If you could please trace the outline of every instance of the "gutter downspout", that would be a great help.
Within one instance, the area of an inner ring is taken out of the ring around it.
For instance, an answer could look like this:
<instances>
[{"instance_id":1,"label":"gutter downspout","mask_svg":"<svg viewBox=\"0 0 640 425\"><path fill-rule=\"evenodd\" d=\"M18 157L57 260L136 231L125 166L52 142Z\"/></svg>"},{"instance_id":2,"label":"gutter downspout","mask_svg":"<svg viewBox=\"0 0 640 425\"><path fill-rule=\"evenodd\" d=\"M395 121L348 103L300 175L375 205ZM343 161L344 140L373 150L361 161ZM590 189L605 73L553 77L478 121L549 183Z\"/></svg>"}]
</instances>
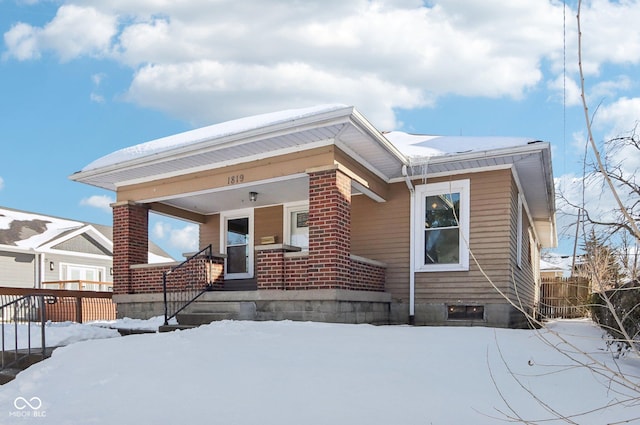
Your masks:
<instances>
[{"instance_id":1,"label":"gutter downspout","mask_svg":"<svg viewBox=\"0 0 640 425\"><path fill-rule=\"evenodd\" d=\"M406 184L410 193L410 213L409 256L409 324L412 325L415 323L415 257L414 252L415 238L414 234L415 208L415 190L410 178L409 177L407 171L407 165L402 165L402 173L405 178Z\"/></svg>"},{"instance_id":2,"label":"gutter downspout","mask_svg":"<svg viewBox=\"0 0 640 425\"><path fill-rule=\"evenodd\" d=\"M40 253L34 250L34 264L35 268L34 273L34 288L39 289L37 288L42 288L42 283L44 279L44 267L45 258L44 253Z\"/></svg>"}]
</instances>

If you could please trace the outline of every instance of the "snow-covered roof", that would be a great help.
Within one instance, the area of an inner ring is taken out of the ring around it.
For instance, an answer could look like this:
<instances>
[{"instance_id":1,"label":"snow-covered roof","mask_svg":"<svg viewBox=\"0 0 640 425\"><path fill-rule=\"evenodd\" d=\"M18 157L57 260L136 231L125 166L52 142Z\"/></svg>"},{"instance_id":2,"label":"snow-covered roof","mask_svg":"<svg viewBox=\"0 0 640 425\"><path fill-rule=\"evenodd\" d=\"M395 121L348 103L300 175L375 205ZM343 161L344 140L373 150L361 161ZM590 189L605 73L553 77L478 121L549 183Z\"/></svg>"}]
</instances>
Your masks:
<instances>
[{"instance_id":1,"label":"snow-covered roof","mask_svg":"<svg viewBox=\"0 0 640 425\"><path fill-rule=\"evenodd\" d=\"M0 244L14 246L25 249L35 249L60 236L70 231L78 229L86 225L81 222L75 221L32 213L0 208Z\"/></svg>"},{"instance_id":2,"label":"snow-covered roof","mask_svg":"<svg viewBox=\"0 0 640 425\"><path fill-rule=\"evenodd\" d=\"M384 136L400 150L405 155L410 158L423 158L479 152L525 146L531 143L532 140L527 138L505 137L474 137L452 136L442 136L411 134L400 131L384 132Z\"/></svg>"},{"instance_id":3,"label":"snow-covered roof","mask_svg":"<svg viewBox=\"0 0 640 425\"><path fill-rule=\"evenodd\" d=\"M548 261L541 259L540 262L540 270L543 271L565 271L565 268L560 265L554 264Z\"/></svg>"},{"instance_id":4,"label":"snow-covered roof","mask_svg":"<svg viewBox=\"0 0 640 425\"><path fill-rule=\"evenodd\" d=\"M90 163L82 168L82 172L99 169L126 162L149 157L162 153L185 147L194 147L203 142L219 139L253 130L293 121L347 108L354 108L341 104L328 104L305 108L287 110L241 118L204 127L161 138L124 148L104 156ZM532 139L509 137L476 137L442 136L411 134L399 131L384 132L384 137L394 145L401 152L408 157L415 158L438 156L493 150L527 145Z\"/></svg>"},{"instance_id":5,"label":"snow-covered roof","mask_svg":"<svg viewBox=\"0 0 640 425\"><path fill-rule=\"evenodd\" d=\"M21 251L36 251L46 249L79 233L95 232L92 237L104 240L103 244L111 244L112 234L111 227L66 219L57 217L0 207L0 246L13 247ZM155 244L150 243L149 263L157 263L175 261Z\"/></svg>"},{"instance_id":6,"label":"snow-covered roof","mask_svg":"<svg viewBox=\"0 0 640 425\"><path fill-rule=\"evenodd\" d=\"M95 160L83 168L83 172L155 155L187 146L195 146L204 142L246 132L252 130L284 123L324 113L347 108L344 104L330 104L298 109L294 109L246 117L216 124L192 130L124 148Z\"/></svg>"},{"instance_id":7,"label":"snow-covered roof","mask_svg":"<svg viewBox=\"0 0 640 425\"><path fill-rule=\"evenodd\" d=\"M166 137L119 150L90 163L81 170L69 177L73 180L110 190L198 173L328 146L335 146L383 181L389 183L404 181L406 171L414 178L425 177L428 162L428 175L449 175L491 168L512 169L519 179L536 228L546 247L555 245L555 200L549 144L532 139L509 137L458 137L409 134L397 131L382 133L352 106L331 104L299 109L295 109L238 119ZM145 202L162 202L175 208L188 209L179 199L192 201L198 194L186 195L141 200ZM201 214L213 214L211 199L203 195L197 205L189 201L189 210ZM286 199L272 199L272 203L286 202Z\"/></svg>"},{"instance_id":8,"label":"snow-covered roof","mask_svg":"<svg viewBox=\"0 0 640 425\"><path fill-rule=\"evenodd\" d=\"M574 260L573 256L569 255L560 255L556 253L547 253L541 260L541 270L546 270L550 271L557 270L562 270L566 274L570 274L573 266ZM577 255L575 259L575 263L579 264L583 261L581 256Z\"/></svg>"}]
</instances>

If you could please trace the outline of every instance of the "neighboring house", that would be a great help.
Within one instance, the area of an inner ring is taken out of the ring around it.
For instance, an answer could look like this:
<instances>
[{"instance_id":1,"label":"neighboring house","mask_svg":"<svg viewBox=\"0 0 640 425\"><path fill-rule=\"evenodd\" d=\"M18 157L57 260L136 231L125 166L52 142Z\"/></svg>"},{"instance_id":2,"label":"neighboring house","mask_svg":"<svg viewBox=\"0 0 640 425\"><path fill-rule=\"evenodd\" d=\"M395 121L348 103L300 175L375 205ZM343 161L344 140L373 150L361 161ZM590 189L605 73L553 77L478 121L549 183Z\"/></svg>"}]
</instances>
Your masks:
<instances>
[{"instance_id":1,"label":"neighboring house","mask_svg":"<svg viewBox=\"0 0 640 425\"><path fill-rule=\"evenodd\" d=\"M552 263L552 262L541 259L540 264L540 270L541 278L546 279L550 279L561 278L565 276L565 268L560 265Z\"/></svg>"},{"instance_id":2,"label":"neighboring house","mask_svg":"<svg viewBox=\"0 0 640 425\"><path fill-rule=\"evenodd\" d=\"M5 287L94 290L104 291L112 289L113 272L112 259L112 230L110 226L92 224L39 214L0 207L0 286ZM174 261L164 251L152 244L152 252L148 252L151 262Z\"/></svg>"},{"instance_id":3,"label":"neighboring house","mask_svg":"<svg viewBox=\"0 0 640 425\"><path fill-rule=\"evenodd\" d=\"M113 205L115 229L114 296L120 315L143 316L140 306L146 303L156 314L162 312L162 279L157 267L145 264L144 246L136 242L147 240L149 210L199 223L199 247L212 246L220 255L221 274L215 284L216 291L206 294L207 301L240 302L241 318L311 320L349 322L525 326L524 316L512 303L531 313L535 307L540 276L540 248L556 246L554 187L549 143L520 138L497 138L443 137L380 132L354 108L336 104L239 119L190 131L121 150L96 160L71 176L73 180L117 192L117 202Z\"/></svg>"}]
</instances>

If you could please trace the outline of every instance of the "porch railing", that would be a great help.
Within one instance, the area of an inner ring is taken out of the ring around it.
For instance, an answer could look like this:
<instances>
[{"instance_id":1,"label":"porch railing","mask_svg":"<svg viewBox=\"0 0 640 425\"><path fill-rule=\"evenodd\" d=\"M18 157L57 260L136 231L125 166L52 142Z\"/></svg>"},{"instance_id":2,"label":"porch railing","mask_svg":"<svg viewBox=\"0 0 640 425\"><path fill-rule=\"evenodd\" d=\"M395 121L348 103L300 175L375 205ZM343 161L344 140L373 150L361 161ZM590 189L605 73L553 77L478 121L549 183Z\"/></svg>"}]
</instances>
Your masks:
<instances>
[{"instance_id":1,"label":"porch railing","mask_svg":"<svg viewBox=\"0 0 640 425\"><path fill-rule=\"evenodd\" d=\"M45 289L75 290L105 292L113 292L113 283L111 282L81 280L64 280L62 281L50 281L42 282L42 288Z\"/></svg>"},{"instance_id":2,"label":"porch railing","mask_svg":"<svg viewBox=\"0 0 640 425\"><path fill-rule=\"evenodd\" d=\"M115 320L116 316L116 307L112 300L113 292L82 291L51 289L0 287L0 305L8 304L21 297L28 296L44 296L47 306L45 320L54 322L71 321L79 323L96 320Z\"/></svg>"},{"instance_id":3,"label":"porch railing","mask_svg":"<svg viewBox=\"0 0 640 425\"><path fill-rule=\"evenodd\" d=\"M0 364L0 371L18 366L24 361L30 361L32 354L41 354L42 358L46 358L46 339L45 330L47 298L43 295L25 295L0 305L1 346L2 350ZM36 338L40 340L40 347L37 351L33 346ZM36 325L34 330L32 325Z\"/></svg>"},{"instance_id":4,"label":"porch railing","mask_svg":"<svg viewBox=\"0 0 640 425\"><path fill-rule=\"evenodd\" d=\"M187 307L205 292L213 288L213 280L212 276L213 268L213 255L212 244L191 256L181 263L167 271L163 273L164 314L165 318L164 324L168 326L169 320L173 318Z\"/></svg>"}]
</instances>

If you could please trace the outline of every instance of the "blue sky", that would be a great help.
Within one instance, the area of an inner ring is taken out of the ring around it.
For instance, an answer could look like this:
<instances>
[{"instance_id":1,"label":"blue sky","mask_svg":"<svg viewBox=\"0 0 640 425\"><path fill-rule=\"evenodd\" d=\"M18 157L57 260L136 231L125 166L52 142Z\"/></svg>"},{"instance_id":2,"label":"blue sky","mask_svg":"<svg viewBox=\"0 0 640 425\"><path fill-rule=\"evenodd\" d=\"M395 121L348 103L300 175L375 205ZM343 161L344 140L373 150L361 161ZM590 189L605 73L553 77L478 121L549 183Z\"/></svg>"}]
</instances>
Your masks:
<instances>
[{"instance_id":1,"label":"blue sky","mask_svg":"<svg viewBox=\"0 0 640 425\"><path fill-rule=\"evenodd\" d=\"M111 225L110 203L115 194L67 180L69 175L96 159L121 148L194 128L248 115L327 103L353 104L380 129L444 135L489 136L523 136L552 142L557 187L569 195L580 192L573 183L581 175L586 126L579 102L577 64L576 3L551 0L379 0L272 1L192 0L180 2L115 0L107 2L96 0L0 0L0 147L0 206ZM632 130L640 118L640 29L640 0L592 0L583 2L584 59L588 100L593 111L597 108L595 127L597 141ZM151 237L174 255L193 248L193 227L152 216ZM593 205L604 204L598 190L586 191ZM567 252L569 246L564 240L560 250ZM628 166L640 167L639 159Z\"/></svg>"}]
</instances>

